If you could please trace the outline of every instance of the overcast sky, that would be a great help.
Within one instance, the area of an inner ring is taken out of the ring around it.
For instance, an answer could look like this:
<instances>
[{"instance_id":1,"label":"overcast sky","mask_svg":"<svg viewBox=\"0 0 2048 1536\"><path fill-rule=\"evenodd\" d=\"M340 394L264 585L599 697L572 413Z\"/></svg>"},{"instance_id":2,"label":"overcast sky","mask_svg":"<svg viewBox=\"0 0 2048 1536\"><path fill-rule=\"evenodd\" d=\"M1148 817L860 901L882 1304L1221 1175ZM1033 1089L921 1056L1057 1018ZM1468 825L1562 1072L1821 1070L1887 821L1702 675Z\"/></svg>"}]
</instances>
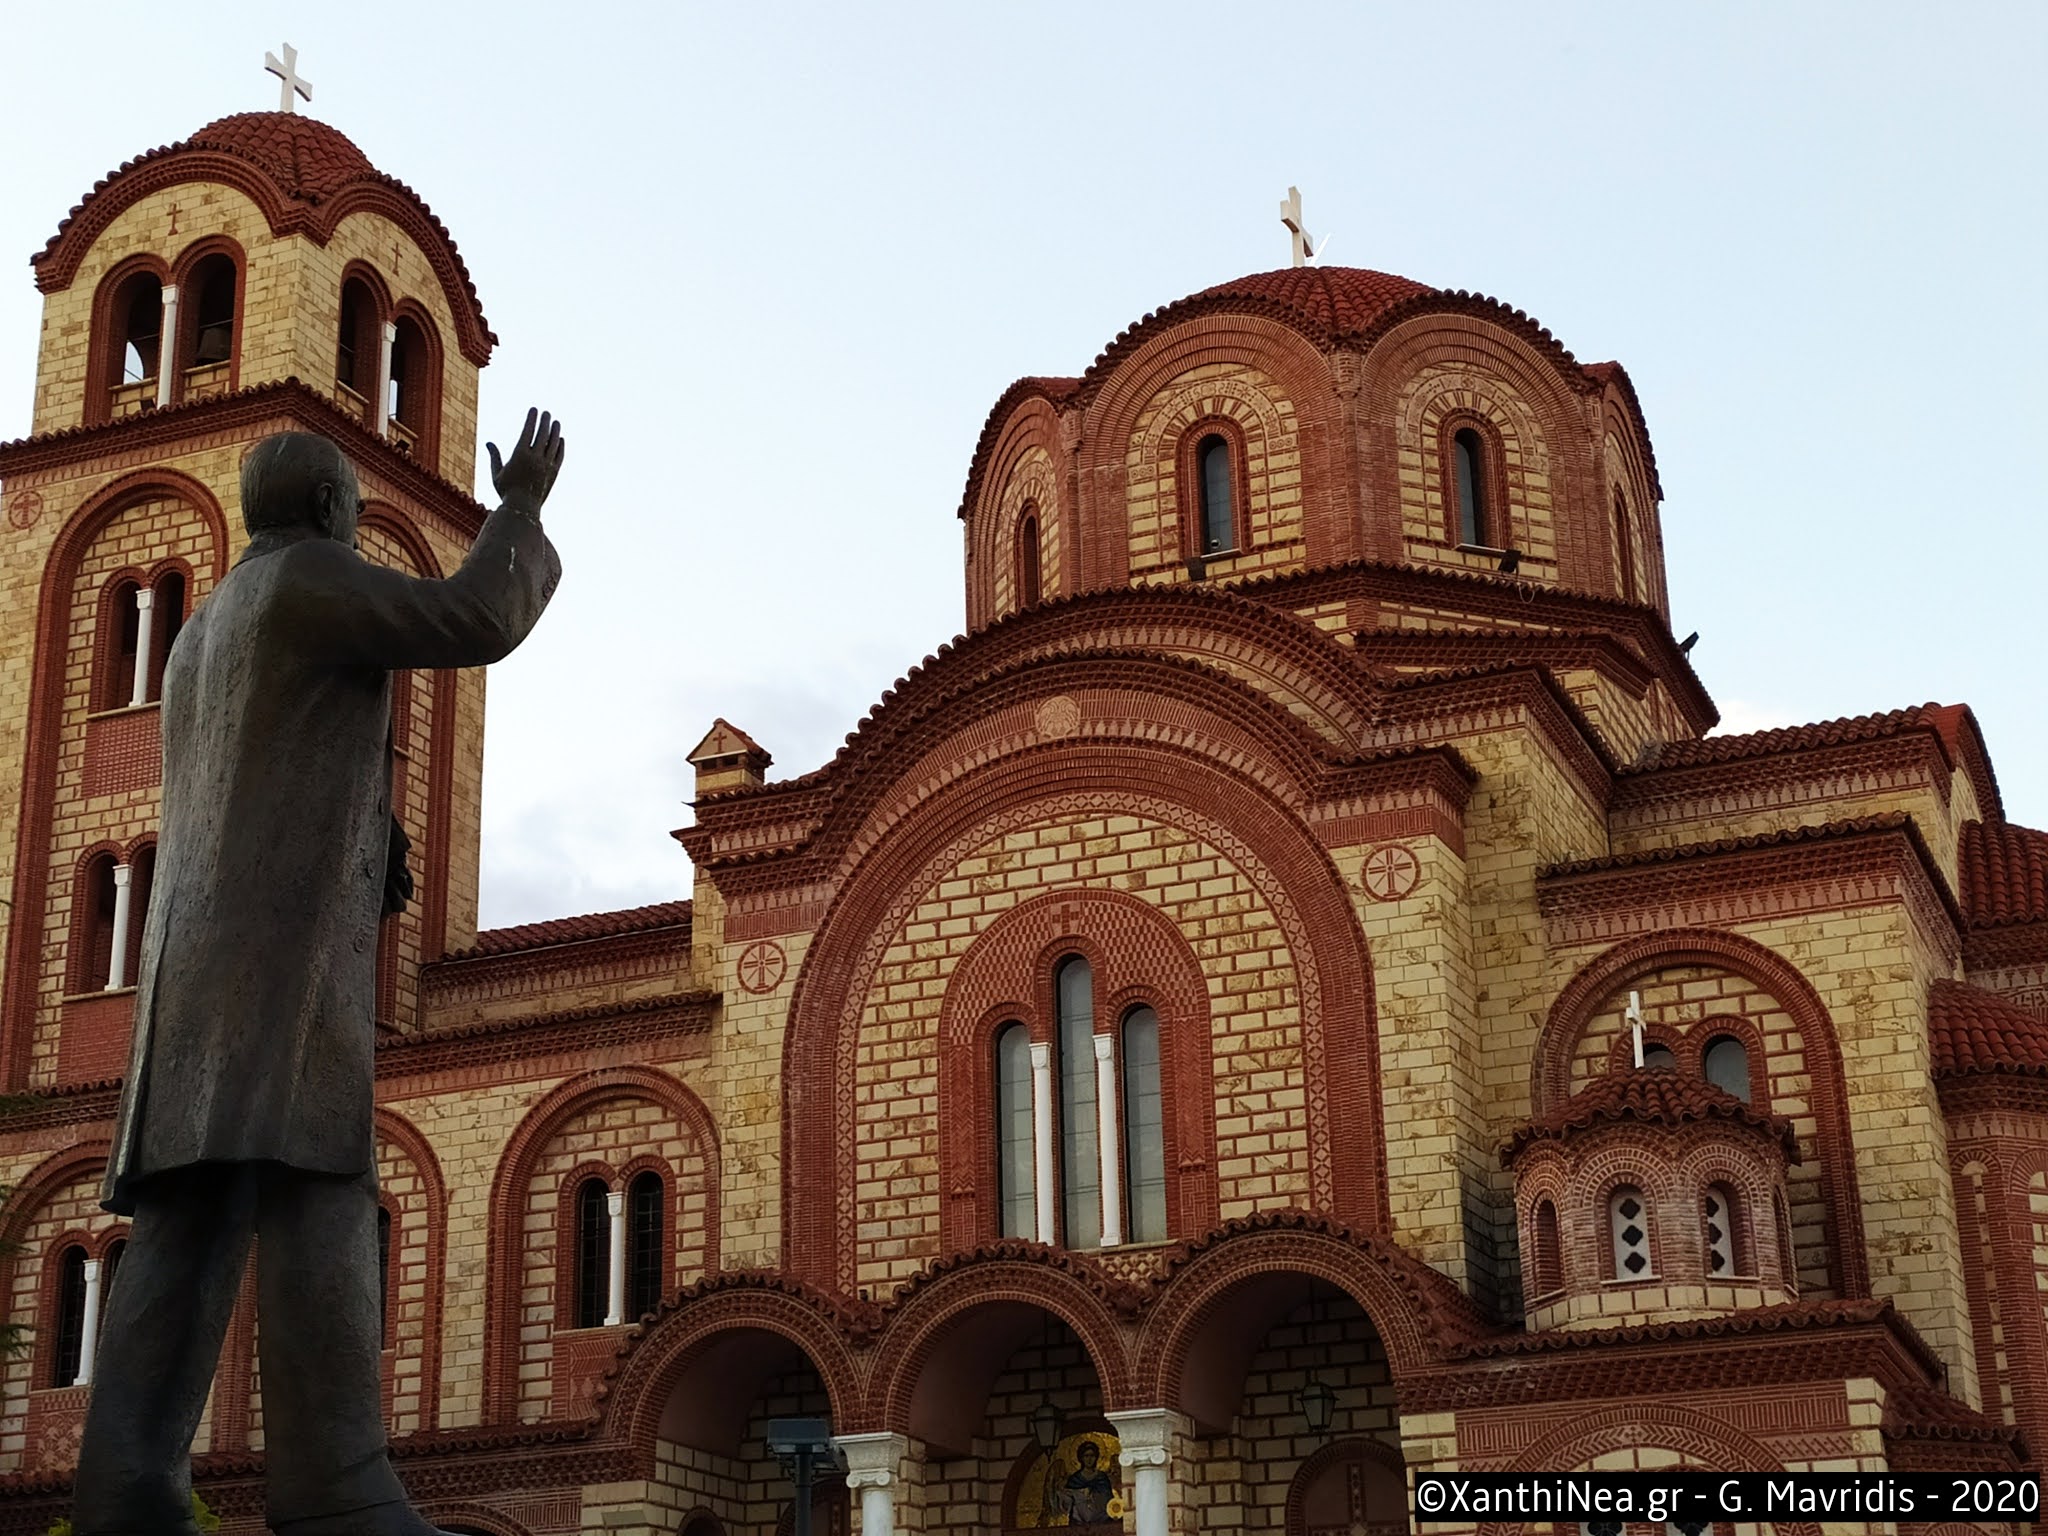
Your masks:
<instances>
[{"instance_id":1,"label":"overcast sky","mask_svg":"<svg viewBox=\"0 0 2048 1536\"><path fill-rule=\"evenodd\" d=\"M482 386L485 433L505 439L530 401L564 417L572 448L548 516L567 576L536 635L490 678L482 911L487 927L687 895L688 863L666 833L688 819L686 752L718 714L751 731L789 775L820 765L892 681L962 627L958 501L973 442L996 395L1022 373L1079 373L1123 326L1190 291L1287 261L1275 204L1293 182L1332 260L1492 294L1533 314L1583 360L1622 359L1639 389L1661 468L1674 625L1732 729L1815 720L1936 700L1975 706L2013 818L2048 827L2048 734L2042 684L2048 498L2035 459L2048 415L2042 197L2048 6L1177 5L409 5L33 6L9 15L0 64L0 362L0 437L27 430L40 303L27 264L71 205L120 161L228 113L277 105L262 53L294 43L319 115L422 194L455 234L502 344Z\"/></svg>"}]
</instances>

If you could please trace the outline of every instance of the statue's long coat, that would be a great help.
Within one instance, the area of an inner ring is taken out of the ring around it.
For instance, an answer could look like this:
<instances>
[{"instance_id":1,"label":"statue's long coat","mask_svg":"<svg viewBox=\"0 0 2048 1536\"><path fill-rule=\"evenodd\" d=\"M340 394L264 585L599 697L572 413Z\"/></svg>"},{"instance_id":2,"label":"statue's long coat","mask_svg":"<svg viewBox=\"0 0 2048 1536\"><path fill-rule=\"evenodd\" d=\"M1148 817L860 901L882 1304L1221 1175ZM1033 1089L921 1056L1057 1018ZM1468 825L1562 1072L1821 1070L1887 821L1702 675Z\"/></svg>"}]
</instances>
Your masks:
<instances>
[{"instance_id":1,"label":"statue's long coat","mask_svg":"<svg viewBox=\"0 0 2048 1536\"><path fill-rule=\"evenodd\" d=\"M390 669L472 667L504 658L533 628L559 580L559 560L537 521L503 508L489 516L465 564L448 580L423 580L370 564L345 544L300 533L261 533L177 637L163 680L163 816L140 972L133 1046L103 1194L108 1209L130 1213L136 1179L199 1162L268 1160L310 1171L356 1176L372 1168L375 950L388 858Z\"/></svg>"}]
</instances>

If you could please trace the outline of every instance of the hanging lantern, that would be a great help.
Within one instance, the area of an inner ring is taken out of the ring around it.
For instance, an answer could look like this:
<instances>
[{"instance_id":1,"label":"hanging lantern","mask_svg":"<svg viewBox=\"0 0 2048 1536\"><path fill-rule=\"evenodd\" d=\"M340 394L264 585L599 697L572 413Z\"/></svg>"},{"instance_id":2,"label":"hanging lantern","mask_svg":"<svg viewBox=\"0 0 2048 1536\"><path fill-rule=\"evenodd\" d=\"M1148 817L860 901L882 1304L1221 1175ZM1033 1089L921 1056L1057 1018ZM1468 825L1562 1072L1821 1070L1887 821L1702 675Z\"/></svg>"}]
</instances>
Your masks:
<instances>
[{"instance_id":1,"label":"hanging lantern","mask_svg":"<svg viewBox=\"0 0 2048 1536\"><path fill-rule=\"evenodd\" d=\"M1059 1410L1049 1401L1042 1401L1030 1414L1029 1421L1034 1437L1041 1448L1049 1453L1058 1444L1062 1420Z\"/></svg>"},{"instance_id":2,"label":"hanging lantern","mask_svg":"<svg viewBox=\"0 0 2048 1536\"><path fill-rule=\"evenodd\" d=\"M1311 1432L1320 1436L1328 1431L1333 1417L1335 1393L1327 1384L1318 1379L1312 1379L1300 1389L1298 1396L1299 1406Z\"/></svg>"}]
</instances>

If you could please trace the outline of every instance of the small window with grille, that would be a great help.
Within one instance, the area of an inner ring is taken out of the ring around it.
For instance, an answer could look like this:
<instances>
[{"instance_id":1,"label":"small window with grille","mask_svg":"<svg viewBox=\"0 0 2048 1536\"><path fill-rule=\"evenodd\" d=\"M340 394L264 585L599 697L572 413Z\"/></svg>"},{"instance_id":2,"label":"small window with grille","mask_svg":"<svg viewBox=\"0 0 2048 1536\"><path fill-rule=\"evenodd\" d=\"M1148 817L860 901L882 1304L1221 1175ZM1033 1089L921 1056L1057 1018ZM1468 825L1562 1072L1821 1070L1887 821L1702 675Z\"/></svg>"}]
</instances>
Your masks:
<instances>
[{"instance_id":1,"label":"small window with grille","mask_svg":"<svg viewBox=\"0 0 2048 1536\"><path fill-rule=\"evenodd\" d=\"M1707 1272L1711 1276L1729 1276L1737 1273L1738 1248L1736 1243L1734 1201L1731 1191L1723 1184L1708 1188L1704 1198L1704 1242Z\"/></svg>"},{"instance_id":2,"label":"small window with grille","mask_svg":"<svg viewBox=\"0 0 2048 1536\"><path fill-rule=\"evenodd\" d=\"M1610 1197L1609 1208L1615 1279L1622 1280L1648 1278L1653 1274L1648 1209L1641 1190L1632 1186L1624 1186L1616 1189Z\"/></svg>"}]
</instances>

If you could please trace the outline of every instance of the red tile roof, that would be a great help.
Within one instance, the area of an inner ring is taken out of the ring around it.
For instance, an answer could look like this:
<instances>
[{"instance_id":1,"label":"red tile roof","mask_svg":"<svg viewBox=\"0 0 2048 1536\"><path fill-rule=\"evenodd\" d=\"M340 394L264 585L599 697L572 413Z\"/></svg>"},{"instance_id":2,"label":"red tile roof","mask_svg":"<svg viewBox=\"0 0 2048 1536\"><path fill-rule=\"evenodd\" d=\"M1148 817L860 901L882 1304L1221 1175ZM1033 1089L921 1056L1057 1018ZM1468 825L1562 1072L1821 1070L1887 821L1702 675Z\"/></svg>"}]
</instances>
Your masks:
<instances>
[{"instance_id":1,"label":"red tile roof","mask_svg":"<svg viewBox=\"0 0 2048 1536\"><path fill-rule=\"evenodd\" d=\"M312 230L323 244L340 212L323 215L317 211L353 189L368 188L385 198L368 204L396 214L425 249L437 242L445 248L445 260L427 250L455 308L464 354L481 367L495 342L474 287L451 236L414 190L378 169L350 138L326 122L296 113L256 112L231 115L206 124L186 139L143 152L100 179L61 222L42 250L30 258L45 291L68 284L86 247L120 209L159 186L193 178L191 162L198 161L203 174L208 157L223 156L257 171L281 196L284 228ZM265 209L277 229L281 211ZM256 185L243 188L263 202ZM216 159L215 175L224 173Z\"/></svg>"},{"instance_id":2,"label":"red tile roof","mask_svg":"<svg viewBox=\"0 0 2048 1536\"><path fill-rule=\"evenodd\" d=\"M1963 902L1972 927L1997 927L2048 920L2048 833L2008 823L1972 821L1963 826L1960 853L1960 879Z\"/></svg>"},{"instance_id":3,"label":"red tile roof","mask_svg":"<svg viewBox=\"0 0 2048 1536\"><path fill-rule=\"evenodd\" d=\"M2048 1017L1976 986L1945 978L1935 980L1930 990L1929 1030L1934 1076L1949 1077L1986 1072L2048 1076Z\"/></svg>"},{"instance_id":4,"label":"red tile roof","mask_svg":"<svg viewBox=\"0 0 2048 1536\"><path fill-rule=\"evenodd\" d=\"M446 955L447 960L479 958L550 946L651 931L668 927L690 925L693 904L687 899L615 911L587 914L479 932L474 947Z\"/></svg>"},{"instance_id":5,"label":"red tile roof","mask_svg":"<svg viewBox=\"0 0 2048 1536\"><path fill-rule=\"evenodd\" d=\"M1180 302L1188 305L1218 299L1251 301L1286 308L1313 327L1336 334L1360 333L1400 301L1436 291L1428 286L1400 276L1372 270L1343 267L1303 266L1251 274L1205 289Z\"/></svg>"},{"instance_id":6,"label":"red tile roof","mask_svg":"<svg viewBox=\"0 0 2048 1536\"><path fill-rule=\"evenodd\" d=\"M1627 1120L1674 1126L1690 1122L1718 1119L1753 1127L1781 1141L1789 1163L1798 1161L1797 1141L1788 1119L1757 1110L1734 1096L1680 1070L1620 1068L1604 1074L1556 1110L1518 1126L1501 1152L1503 1166L1509 1166L1530 1143L1561 1138L1600 1123Z\"/></svg>"},{"instance_id":7,"label":"red tile roof","mask_svg":"<svg viewBox=\"0 0 2048 1536\"><path fill-rule=\"evenodd\" d=\"M1642 761L1623 772L1634 773L1725 762L1743 758L1879 739L1915 729L1931 729L1941 736L1946 752L1950 737L1943 729L1947 707L1931 704L1894 711L1760 731L1659 743Z\"/></svg>"}]
</instances>

